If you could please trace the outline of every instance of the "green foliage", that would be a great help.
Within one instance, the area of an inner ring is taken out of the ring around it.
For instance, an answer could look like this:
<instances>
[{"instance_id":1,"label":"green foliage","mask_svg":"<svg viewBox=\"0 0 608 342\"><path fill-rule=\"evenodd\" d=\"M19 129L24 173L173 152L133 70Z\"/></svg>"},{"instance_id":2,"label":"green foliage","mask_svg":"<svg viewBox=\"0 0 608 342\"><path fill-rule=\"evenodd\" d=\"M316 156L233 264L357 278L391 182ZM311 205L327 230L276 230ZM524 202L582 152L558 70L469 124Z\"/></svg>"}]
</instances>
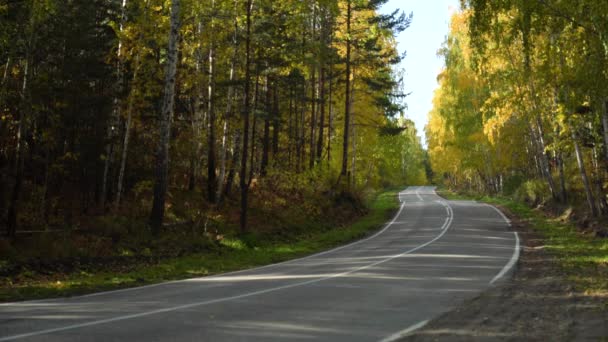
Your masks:
<instances>
[{"instance_id":1,"label":"green foliage","mask_svg":"<svg viewBox=\"0 0 608 342\"><path fill-rule=\"evenodd\" d=\"M545 202L550 199L549 191L546 183L540 180L529 180L522 183L514 193L513 198L517 200L528 204L534 206Z\"/></svg>"},{"instance_id":2,"label":"green foliage","mask_svg":"<svg viewBox=\"0 0 608 342\"><path fill-rule=\"evenodd\" d=\"M590 13L591 9L600 11L606 9L606 4L595 1L581 1L576 4L558 0L534 2L524 1L472 0L462 2L464 9L453 16L448 37L440 53L445 58L446 66L439 77L440 85L435 94L434 107L429 116L427 131L430 161L437 181L452 188L478 193L512 195L523 201L536 204L550 201L575 204L585 201L591 215L607 214L606 187L608 128L603 124L607 119L608 52L606 36L606 12Z\"/></svg>"},{"instance_id":3,"label":"green foliage","mask_svg":"<svg viewBox=\"0 0 608 342\"><path fill-rule=\"evenodd\" d=\"M506 196L511 196L523 186L523 184L526 180L524 176L519 174L513 174L506 177L505 177L504 181L502 194Z\"/></svg>"}]
</instances>

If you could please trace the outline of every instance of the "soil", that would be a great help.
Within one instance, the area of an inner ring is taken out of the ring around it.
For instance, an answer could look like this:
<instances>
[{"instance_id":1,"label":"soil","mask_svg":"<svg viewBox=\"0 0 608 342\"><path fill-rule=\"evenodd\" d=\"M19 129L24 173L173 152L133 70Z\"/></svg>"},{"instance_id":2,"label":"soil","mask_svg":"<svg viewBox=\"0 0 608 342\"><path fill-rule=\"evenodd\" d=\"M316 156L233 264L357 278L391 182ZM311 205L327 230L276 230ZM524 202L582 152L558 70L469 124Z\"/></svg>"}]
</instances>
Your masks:
<instances>
[{"instance_id":1,"label":"soil","mask_svg":"<svg viewBox=\"0 0 608 342\"><path fill-rule=\"evenodd\" d=\"M451 311L446 313L405 337L400 341L495 341L608 341L608 298L579 293L560 272L559 266L551 255L544 250L543 240L529 227L510 214L514 228L520 235L522 243L522 252L513 276L488 290Z\"/></svg>"}]
</instances>

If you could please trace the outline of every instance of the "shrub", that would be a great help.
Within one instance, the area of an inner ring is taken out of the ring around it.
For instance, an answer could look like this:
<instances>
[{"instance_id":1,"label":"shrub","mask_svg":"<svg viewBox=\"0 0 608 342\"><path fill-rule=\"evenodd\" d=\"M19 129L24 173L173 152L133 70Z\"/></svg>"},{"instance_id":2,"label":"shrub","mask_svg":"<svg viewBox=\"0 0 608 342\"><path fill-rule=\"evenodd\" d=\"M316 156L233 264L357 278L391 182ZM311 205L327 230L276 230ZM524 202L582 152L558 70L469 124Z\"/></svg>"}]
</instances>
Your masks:
<instances>
[{"instance_id":1,"label":"shrub","mask_svg":"<svg viewBox=\"0 0 608 342\"><path fill-rule=\"evenodd\" d=\"M522 175L516 174L505 177L503 183L503 195L510 196L514 194L521 186L525 179Z\"/></svg>"},{"instance_id":2,"label":"shrub","mask_svg":"<svg viewBox=\"0 0 608 342\"><path fill-rule=\"evenodd\" d=\"M530 180L522 183L514 193L514 197L516 200L525 202L533 206L546 202L550 196L550 192L546 183L542 180Z\"/></svg>"}]
</instances>

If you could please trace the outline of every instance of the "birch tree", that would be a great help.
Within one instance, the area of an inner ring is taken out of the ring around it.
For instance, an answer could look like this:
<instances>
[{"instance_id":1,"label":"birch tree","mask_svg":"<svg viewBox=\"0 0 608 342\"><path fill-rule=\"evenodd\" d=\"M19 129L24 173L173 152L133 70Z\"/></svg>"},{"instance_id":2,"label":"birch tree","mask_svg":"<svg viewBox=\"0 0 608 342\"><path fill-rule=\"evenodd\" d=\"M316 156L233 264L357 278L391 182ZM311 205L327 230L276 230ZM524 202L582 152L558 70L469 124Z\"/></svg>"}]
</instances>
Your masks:
<instances>
[{"instance_id":1,"label":"birch tree","mask_svg":"<svg viewBox=\"0 0 608 342\"><path fill-rule=\"evenodd\" d=\"M175 95L175 89L178 51L178 45L180 22L180 0L172 0L171 5L171 13L169 39L167 54L167 62L165 74L164 88L162 106L162 110L160 118L159 141L155 167L154 195L153 204L150 216L150 223L153 233L159 234L164 219L166 196L168 189L169 155L169 151L171 130L171 123L173 118Z\"/></svg>"}]
</instances>

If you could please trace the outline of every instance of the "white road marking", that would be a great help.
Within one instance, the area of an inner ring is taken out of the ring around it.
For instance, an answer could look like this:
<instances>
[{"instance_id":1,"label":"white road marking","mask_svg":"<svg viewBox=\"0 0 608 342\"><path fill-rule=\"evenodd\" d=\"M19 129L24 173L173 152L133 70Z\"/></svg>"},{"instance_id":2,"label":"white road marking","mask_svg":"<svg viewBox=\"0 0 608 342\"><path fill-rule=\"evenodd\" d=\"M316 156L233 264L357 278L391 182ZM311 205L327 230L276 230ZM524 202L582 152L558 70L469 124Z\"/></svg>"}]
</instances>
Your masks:
<instances>
[{"instance_id":1,"label":"white road marking","mask_svg":"<svg viewBox=\"0 0 608 342\"><path fill-rule=\"evenodd\" d=\"M379 261L344 272L334 274L324 277L297 283L285 285L228 297L219 298L183 305L176 306L143 312L76 324L15 335L0 338L0 342L8 341L47 334L103 324L148 316L157 314L170 312L213 304L250 297L286 289L298 287L344 276L379 265L422 249L438 240L446 234L453 220L453 213L450 214L441 228L441 233L434 238L425 243L396 255L391 256ZM379 235L391 226L402 211L405 205L402 205L400 209L393 219L387 224L385 228L371 237L351 244L351 245L368 240ZM447 202L444 205L450 206ZM330 252L328 251L317 255Z\"/></svg>"},{"instance_id":2,"label":"white road marking","mask_svg":"<svg viewBox=\"0 0 608 342\"><path fill-rule=\"evenodd\" d=\"M520 251L520 241L517 232L513 232L515 237L516 242L514 251L510 260L497 275L491 280L489 284L493 284L494 283L501 278L514 266L517 261L519 257Z\"/></svg>"},{"instance_id":3,"label":"white road marking","mask_svg":"<svg viewBox=\"0 0 608 342\"><path fill-rule=\"evenodd\" d=\"M490 284L494 283L505 275L515 264L519 258L520 252L520 240L517 232L513 232L515 237L515 247L512 255L509 261L501 270L489 283ZM486 204L488 206L494 209L503 219L507 223L510 228L511 226L511 221L499 209L492 205Z\"/></svg>"},{"instance_id":4,"label":"white road marking","mask_svg":"<svg viewBox=\"0 0 608 342\"><path fill-rule=\"evenodd\" d=\"M396 341L408 335L414 331L421 328L426 325L429 321L430 320L426 320L419 322L405 329L387 337L381 340L380 342L391 342Z\"/></svg>"},{"instance_id":5,"label":"white road marking","mask_svg":"<svg viewBox=\"0 0 608 342\"><path fill-rule=\"evenodd\" d=\"M485 203L485 205L495 210L504 220L508 225L510 227L511 227L511 223L510 219L507 218L505 214L496 207L492 205Z\"/></svg>"},{"instance_id":6,"label":"white road marking","mask_svg":"<svg viewBox=\"0 0 608 342\"><path fill-rule=\"evenodd\" d=\"M129 288L113 290L72 297L73 298L86 298L106 295L132 291L156 287L171 284L190 281L195 281L198 279L214 279L237 274L265 269L296 262L323 255L335 252L339 250L359 244L376 238L385 232L395 221L399 216L405 207L406 204L404 200L398 211L391 221L384 226L380 231L366 238L341 246L335 248L296 259L292 259L281 262L253 268L230 272L224 273L218 275L205 277L191 278L180 280L169 281L161 283L145 285ZM50 299L35 300L19 302L0 303L0 307L5 306L25 306L31 304L48 302L57 300L57 298L48 298ZM402 190L399 195L403 192Z\"/></svg>"},{"instance_id":7,"label":"white road marking","mask_svg":"<svg viewBox=\"0 0 608 342\"><path fill-rule=\"evenodd\" d=\"M420 188L420 186L416 191L415 193L419 200L424 201L424 200L421 196L419 192Z\"/></svg>"}]
</instances>

